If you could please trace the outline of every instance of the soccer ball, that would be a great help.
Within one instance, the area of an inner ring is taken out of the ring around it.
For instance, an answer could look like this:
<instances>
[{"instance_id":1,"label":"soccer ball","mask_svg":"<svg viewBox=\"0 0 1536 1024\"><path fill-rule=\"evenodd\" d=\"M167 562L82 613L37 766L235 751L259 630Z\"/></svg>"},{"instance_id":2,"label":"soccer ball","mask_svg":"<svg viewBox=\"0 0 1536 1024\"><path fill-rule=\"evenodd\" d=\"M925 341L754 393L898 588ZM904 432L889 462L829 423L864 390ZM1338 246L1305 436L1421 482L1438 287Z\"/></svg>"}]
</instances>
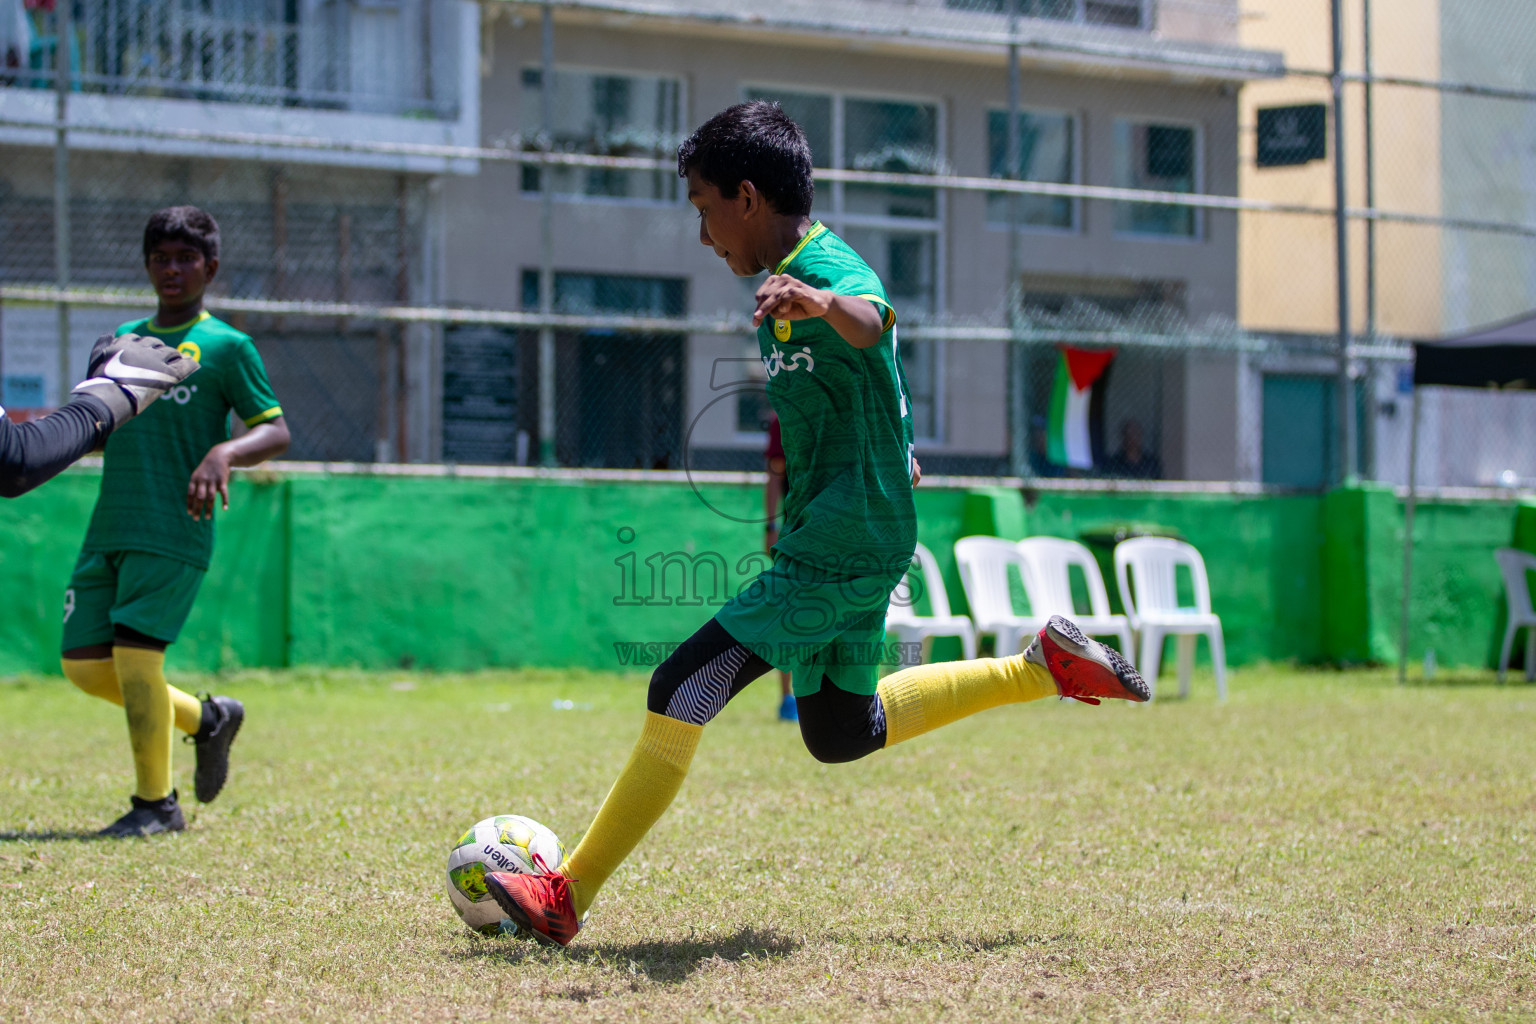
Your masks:
<instances>
[{"instance_id":1,"label":"soccer ball","mask_svg":"<svg viewBox=\"0 0 1536 1024\"><path fill-rule=\"evenodd\" d=\"M489 871L524 873L554 872L565 859L565 849L556 835L544 825L527 817L516 815L498 815L476 823L457 842L449 855L446 876L448 894L457 913L471 929L483 935L517 935L520 930L516 923L505 916L485 885L485 874Z\"/></svg>"}]
</instances>

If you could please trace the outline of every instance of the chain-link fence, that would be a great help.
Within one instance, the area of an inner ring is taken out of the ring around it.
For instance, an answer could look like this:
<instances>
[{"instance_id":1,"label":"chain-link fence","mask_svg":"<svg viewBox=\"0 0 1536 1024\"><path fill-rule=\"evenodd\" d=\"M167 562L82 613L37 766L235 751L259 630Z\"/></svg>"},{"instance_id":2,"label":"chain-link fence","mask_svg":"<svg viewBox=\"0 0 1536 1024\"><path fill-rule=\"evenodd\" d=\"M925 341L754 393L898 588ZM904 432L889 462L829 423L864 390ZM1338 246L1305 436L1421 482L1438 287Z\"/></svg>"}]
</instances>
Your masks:
<instances>
[{"instance_id":1,"label":"chain-link fence","mask_svg":"<svg viewBox=\"0 0 1536 1024\"><path fill-rule=\"evenodd\" d=\"M1536 40L1536 9L1515 0L1338 0L835 0L752 9L722 0L515 3L498 0L180 0L166 5L113 0L0 0L0 298L0 401L13 412L51 406L95 331L146 313L139 234L153 208L190 201L219 218L225 251L210 306L257 340L294 431L293 458L640 468L760 469L766 434L763 363L746 317L755 281L734 282L699 239L675 166L675 146L694 124L740 99L777 100L805 129L818 175L814 216L853 245L880 275L896 309L921 459L928 473L1035 477L1067 487L1096 480L1237 482L1319 489L1348 476L1406 482L1412 398L1409 343L1521 315L1536 305L1536 75L1523 55ZM1536 399L1518 393L1422 394L1419 481L1430 486L1528 486L1536 477ZM72 355L61 366L59 298L65 298Z\"/></svg>"}]
</instances>

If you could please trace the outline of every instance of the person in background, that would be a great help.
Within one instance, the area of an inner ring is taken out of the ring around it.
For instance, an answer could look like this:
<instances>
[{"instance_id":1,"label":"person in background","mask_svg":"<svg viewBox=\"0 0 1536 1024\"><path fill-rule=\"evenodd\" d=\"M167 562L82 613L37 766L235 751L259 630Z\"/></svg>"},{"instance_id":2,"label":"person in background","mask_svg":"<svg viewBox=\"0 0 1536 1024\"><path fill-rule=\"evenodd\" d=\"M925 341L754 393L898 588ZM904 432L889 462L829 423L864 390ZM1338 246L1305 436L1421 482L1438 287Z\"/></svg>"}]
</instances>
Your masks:
<instances>
[{"instance_id":1,"label":"person in background","mask_svg":"<svg viewBox=\"0 0 1536 1024\"><path fill-rule=\"evenodd\" d=\"M1106 460L1105 471L1107 476L1137 479L1162 479L1161 460L1153 453L1144 448L1142 428L1136 419L1127 419L1121 423L1121 449Z\"/></svg>"},{"instance_id":2,"label":"person in background","mask_svg":"<svg viewBox=\"0 0 1536 1024\"><path fill-rule=\"evenodd\" d=\"M196 697L169 685L164 675L165 651L180 636L213 554L215 509L228 510L231 467L257 465L286 451L291 436L253 340L204 309L205 293L219 268L220 232L213 216L193 206L177 206L156 211L146 226L143 243L144 268L159 300L154 316L122 325L116 333L153 336L201 365L195 382L112 436L105 449L100 493L64 600L62 663L64 674L85 694L124 707L136 780L130 810L100 832L102 836L125 837L180 831L186 824L172 780L172 741L176 730L189 736L196 749L195 791L200 802L209 803L222 790L228 774L229 750L246 714L240 701L228 696ZM240 437L230 438L231 411L249 428Z\"/></svg>"}]
</instances>

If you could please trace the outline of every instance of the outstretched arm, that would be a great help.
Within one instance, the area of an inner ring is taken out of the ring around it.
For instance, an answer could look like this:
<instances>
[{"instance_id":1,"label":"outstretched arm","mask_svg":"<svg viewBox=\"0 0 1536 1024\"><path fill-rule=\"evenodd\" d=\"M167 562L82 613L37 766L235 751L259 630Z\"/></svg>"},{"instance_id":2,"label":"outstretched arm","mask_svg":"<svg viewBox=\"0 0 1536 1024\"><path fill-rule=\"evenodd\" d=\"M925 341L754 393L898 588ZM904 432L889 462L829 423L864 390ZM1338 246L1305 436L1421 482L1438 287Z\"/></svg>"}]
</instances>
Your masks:
<instances>
[{"instance_id":1,"label":"outstretched arm","mask_svg":"<svg viewBox=\"0 0 1536 1024\"><path fill-rule=\"evenodd\" d=\"M791 320L821 317L854 348L870 348L880 340L884 325L881 311L870 299L839 294L811 286L791 276L781 274L770 276L756 292L756 308L753 315L753 327L760 325L765 318Z\"/></svg>"},{"instance_id":2,"label":"outstretched arm","mask_svg":"<svg viewBox=\"0 0 1536 1024\"><path fill-rule=\"evenodd\" d=\"M0 497L16 497L42 484L100 444L109 432L112 416L106 405L97 398L89 395L80 395L42 420L15 425L0 412Z\"/></svg>"},{"instance_id":3,"label":"outstretched arm","mask_svg":"<svg viewBox=\"0 0 1536 1024\"><path fill-rule=\"evenodd\" d=\"M228 482L231 468L255 466L286 451L290 442L290 434L283 417L279 416L271 421L257 425L243 435L215 446L210 449L193 473L189 483L187 499L187 511L194 519L213 518L215 497L221 498L222 509L228 511Z\"/></svg>"},{"instance_id":4,"label":"outstretched arm","mask_svg":"<svg viewBox=\"0 0 1536 1024\"><path fill-rule=\"evenodd\" d=\"M0 497L15 497L38 486L81 457L103 444L109 434L198 369L197 362L154 338L129 334L106 334L97 339L89 359L89 377L72 389L72 400L40 421L19 425L8 422L0 409Z\"/></svg>"}]
</instances>

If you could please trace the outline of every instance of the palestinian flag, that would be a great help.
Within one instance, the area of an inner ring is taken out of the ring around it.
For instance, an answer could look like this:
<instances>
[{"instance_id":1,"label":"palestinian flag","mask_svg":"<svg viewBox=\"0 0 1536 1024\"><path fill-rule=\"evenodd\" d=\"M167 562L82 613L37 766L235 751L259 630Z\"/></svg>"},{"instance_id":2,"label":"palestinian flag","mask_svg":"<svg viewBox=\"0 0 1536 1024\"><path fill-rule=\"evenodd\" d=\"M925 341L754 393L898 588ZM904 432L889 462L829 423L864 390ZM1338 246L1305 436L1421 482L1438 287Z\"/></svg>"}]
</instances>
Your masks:
<instances>
[{"instance_id":1,"label":"palestinian flag","mask_svg":"<svg viewBox=\"0 0 1536 1024\"><path fill-rule=\"evenodd\" d=\"M1102 450L1102 388L1095 389L1095 384L1103 377L1115 355L1115 349L1090 351L1058 345L1059 355L1051 401L1048 440L1048 458L1053 464L1080 469L1092 469L1095 452Z\"/></svg>"}]
</instances>

